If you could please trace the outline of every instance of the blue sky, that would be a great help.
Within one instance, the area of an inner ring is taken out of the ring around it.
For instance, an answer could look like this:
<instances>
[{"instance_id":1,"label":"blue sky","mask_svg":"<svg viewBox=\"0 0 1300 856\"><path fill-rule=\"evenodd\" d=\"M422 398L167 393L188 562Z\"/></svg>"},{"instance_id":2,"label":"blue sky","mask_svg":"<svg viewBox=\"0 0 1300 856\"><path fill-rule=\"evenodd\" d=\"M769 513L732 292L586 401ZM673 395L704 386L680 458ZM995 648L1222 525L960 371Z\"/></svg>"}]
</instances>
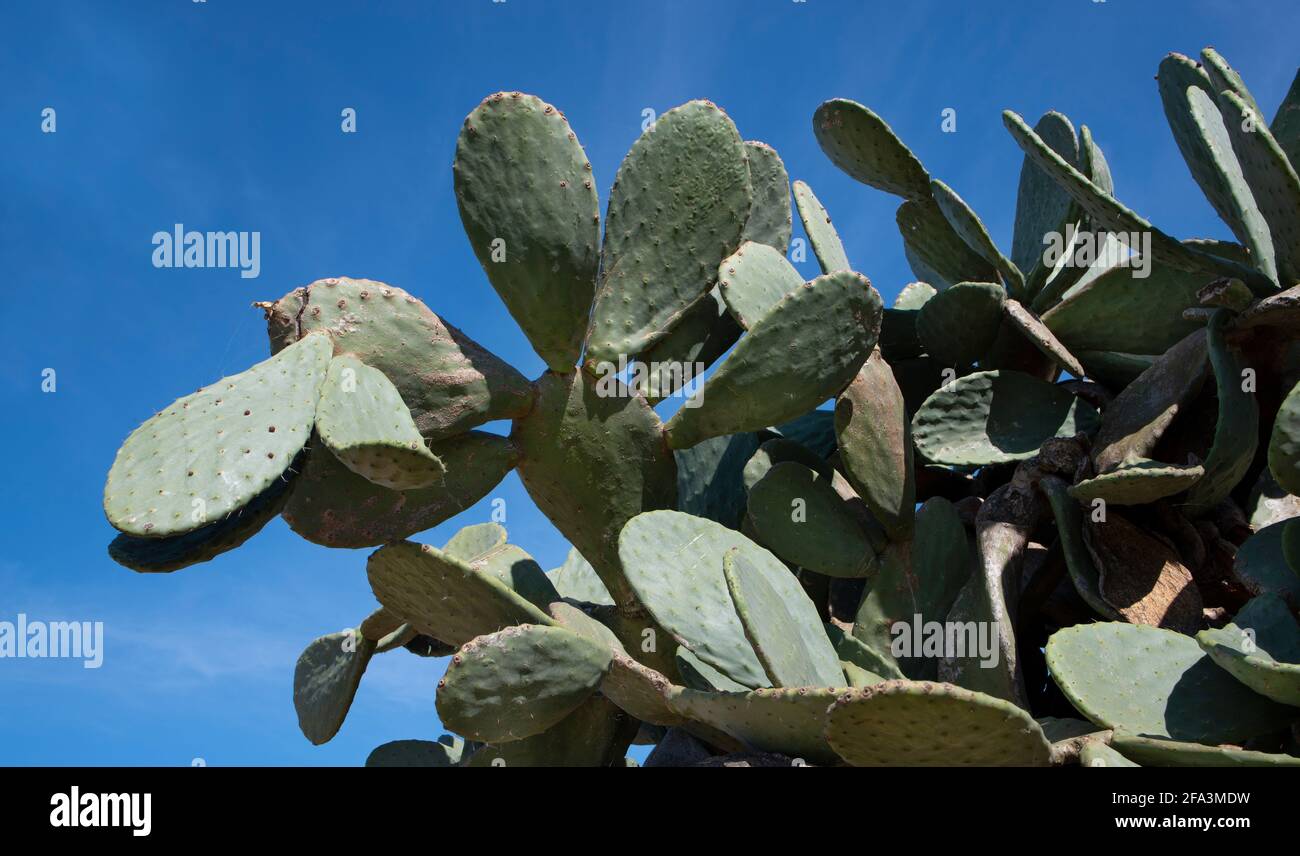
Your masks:
<instances>
[{"instance_id":1,"label":"blue sky","mask_svg":"<svg viewBox=\"0 0 1300 856\"><path fill-rule=\"evenodd\" d=\"M262 315L248 305L328 275L364 276L402 286L532 378L543 368L482 274L459 225L450 167L459 124L481 98L499 89L531 91L563 109L587 151L603 198L648 106L658 113L691 98L709 98L727 109L745 137L775 145L793 177L808 180L833 215L853 262L889 299L911 278L894 224L895 198L854 183L821 154L811 132L811 113L827 97L853 97L882 114L929 168L971 202L1004 248L1009 248L1020 153L999 120L1007 106L1032 118L1052 108L1090 126L1110 161L1119 197L1174 235L1229 237L1188 175L1165 124L1153 77L1163 53L1214 45L1240 70L1269 117L1296 72L1300 8L1293 0L891 2L664 0L438 0L419 3L241 2L234 0L98 3L8 2L0 13L0 264L10 296L0 304L0 443L9 450L0 508L0 617L105 622L104 667L91 671L74 661L0 660L0 764L357 764L382 741L439 734L432 698L443 664L397 653L375 658L342 732L325 747L311 747L298 732L290 695L294 661L312 637L357 624L374 606L363 568L367 551L328 550L299 540L278 520L238 551L172 575L138 575L110 563L105 548L113 534L100 507L103 480L118 444L140 421L179 396L267 355ZM243 280L235 270L154 269L150 238L178 221L193 229L261 231L261 276ZM505 498L511 537L548 568L560 564L568 548L511 476L489 496ZM460 526L488 519L487 501L417 539L440 544ZM941 110L957 109L958 133L940 133ZM344 107L357 110L357 134L339 130ZM57 133L41 134L41 111L57 110ZM45 368L57 371L57 392L40 391Z\"/></svg>"}]
</instances>

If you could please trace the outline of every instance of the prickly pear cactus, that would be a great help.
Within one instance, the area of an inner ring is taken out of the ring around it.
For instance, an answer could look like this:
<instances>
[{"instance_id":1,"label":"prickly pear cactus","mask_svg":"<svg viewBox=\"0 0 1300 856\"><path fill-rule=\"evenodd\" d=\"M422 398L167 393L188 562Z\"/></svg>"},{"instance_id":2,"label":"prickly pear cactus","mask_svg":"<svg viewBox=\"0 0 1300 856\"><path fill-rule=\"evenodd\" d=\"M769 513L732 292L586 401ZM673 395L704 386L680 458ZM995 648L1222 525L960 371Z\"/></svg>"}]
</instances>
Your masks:
<instances>
[{"instance_id":1,"label":"prickly pear cactus","mask_svg":"<svg viewBox=\"0 0 1300 856\"><path fill-rule=\"evenodd\" d=\"M853 179L901 198L896 221L915 277L888 307L851 258L824 205L768 145L746 140L718 106L697 100L663 114L632 146L610 190L602 229L596 176L563 112L530 94L497 92L468 115L456 145L455 196L473 253L547 369L531 382L400 288L369 280L323 279L264 304L273 357L164 408L125 440L104 490L114 560L139 571L171 571L220 557L281 513L296 533L322 546L375 547L364 568L377 604L358 627L311 641L294 672L294 701L304 736L320 744L339 731L372 657L398 651L451 658L430 702L450 734L383 744L365 762L371 766L623 766L631 743L655 744L644 765L717 765L734 753L782 765L1298 765L1300 708L1300 468L1300 190L1294 110L1284 106L1270 127L1240 77L1210 49L1199 62L1171 54L1156 76L1165 115L1191 175L1237 242L1173 238L1118 201L1105 158L1088 128L1050 111L1032 126L1008 110L1003 120L1023 155L1011 243L1002 246L957 190L930 174L881 116L849 99L828 100L813 115L815 137L830 160ZM573 548L563 565L547 573L496 524L469 525L440 547L411 540L479 501L511 470ZM792 201L824 275L806 282L790 263ZM665 423L654 406L673 396L683 400ZM479 429L510 419L508 436Z\"/></svg>"}]
</instances>

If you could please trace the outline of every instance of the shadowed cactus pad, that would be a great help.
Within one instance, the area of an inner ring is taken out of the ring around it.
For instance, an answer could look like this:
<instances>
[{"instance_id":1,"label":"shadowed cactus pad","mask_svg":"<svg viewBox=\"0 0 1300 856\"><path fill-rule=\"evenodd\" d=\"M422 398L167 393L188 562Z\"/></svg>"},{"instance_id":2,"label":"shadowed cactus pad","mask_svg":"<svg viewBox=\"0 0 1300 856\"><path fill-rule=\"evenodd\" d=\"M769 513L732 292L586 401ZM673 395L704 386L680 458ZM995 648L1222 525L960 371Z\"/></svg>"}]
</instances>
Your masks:
<instances>
[{"instance_id":1,"label":"shadowed cactus pad","mask_svg":"<svg viewBox=\"0 0 1300 856\"><path fill-rule=\"evenodd\" d=\"M1010 371L983 371L958 378L933 393L918 410L912 421L912 430L918 450L933 462L953 466L980 466L1024 459L1033 456L1045 440L1095 430L1098 420L1096 410L1066 390L1022 373Z\"/></svg>"},{"instance_id":2,"label":"shadowed cactus pad","mask_svg":"<svg viewBox=\"0 0 1300 856\"><path fill-rule=\"evenodd\" d=\"M1251 689L1279 703L1300 707L1300 627L1282 599L1274 595L1263 595L1251 600L1228 625L1222 628L1205 630L1197 634L1197 640L1203 650L1219 665Z\"/></svg>"}]
</instances>

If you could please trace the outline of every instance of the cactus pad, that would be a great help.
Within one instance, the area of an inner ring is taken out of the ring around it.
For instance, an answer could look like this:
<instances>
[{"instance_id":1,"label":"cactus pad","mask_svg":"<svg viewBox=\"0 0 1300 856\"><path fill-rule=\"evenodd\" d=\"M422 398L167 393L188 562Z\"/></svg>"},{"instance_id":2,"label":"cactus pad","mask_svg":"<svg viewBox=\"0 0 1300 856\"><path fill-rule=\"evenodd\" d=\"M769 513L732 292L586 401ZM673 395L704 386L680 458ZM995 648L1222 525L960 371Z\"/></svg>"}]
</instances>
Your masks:
<instances>
[{"instance_id":1,"label":"cactus pad","mask_svg":"<svg viewBox=\"0 0 1300 856\"><path fill-rule=\"evenodd\" d=\"M933 462L951 466L979 466L1030 458L1046 439L1093 431L1098 421L1096 410L1064 389L1017 371L983 371L961 377L942 387L929 397L913 417L912 430L918 450Z\"/></svg>"},{"instance_id":2,"label":"cactus pad","mask_svg":"<svg viewBox=\"0 0 1300 856\"><path fill-rule=\"evenodd\" d=\"M835 651L826 636L814 605L808 596L784 599L769 582L763 570L745 553L738 548L733 548L724 555L723 568L725 581L746 635L773 685L779 687L832 686L840 682L842 674Z\"/></svg>"},{"instance_id":3,"label":"cactus pad","mask_svg":"<svg viewBox=\"0 0 1300 856\"><path fill-rule=\"evenodd\" d=\"M359 475L380 486L399 491L427 487L441 479L445 472L443 464L426 446L397 390L382 372L366 365L350 355L340 355L331 360L317 409L316 429L320 438L340 462Z\"/></svg>"},{"instance_id":4,"label":"cactus pad","mask_svg":"<svg viewBox=\"0 0 1300 856\"><path fill-rule=\"evenodd\" d=\"M750 490L747 515L763 543L788 562L831 577L860 578L868 576L875 569L876 555L870 541L847 504L831 485L831 480L802 464L790 461L775 464Z\"/></svg>"},{"instance_id":5,"label":"cactus pad","mask_svg":"<svg viewBox=\"0 0 1300 856\"><path fill-rule=\"evenodd\" d=\"M1289 493L1300 495L1300 384L1296 384L1286 396L1276 416L1268 450L1268 465L1275 481Z\"/></svg>"},{"instance_id":6,"label":"cactus pad","mask_svg":"<svg viewBox=\"0 0 1300 856\"><path fill-rule=\"evenodd\" d=\"M1050 746L1038 724L1024 710L1000 699L939 682L888 681L843 694L828 710L827 740L839 755L855 766L1047 766L1050 760Z\"/></svg>"},{"instance_id":7,"label":"cactus pad","mask_svg":"<svg viewBox=\"0 0 1300 856\"><path fill-rule=\"evenodd\" d=\"M933 196L941 211L954 231L975 253L998 270L1009 294L1014 297L1024 297L1024 275L1015 264L1004 256L993 241L982 221L963 199L944 183L936 179L931 182Z\"/></svg>"},{"instance_id":8,"label":"cactus pad","mask_svg":"<svg viewBox=\"0 0 1300 856\"><path fill-rule=\"evenodd\" d=\"M840 238L826 209L806 182L796 180L793 185L793 192L800 219L823 273L852 270Z\"/></svg>"},{"instance_id":9,"label":"cactus pad","mask_svg":"<svg viewBox=\"0 0 1300 856\"><path fill-rule=\"evenodd\" d=\"M822 149L835 165L858 181L905 198L921 199L929 197L929 175L914 154L899 139L885 121L863 105L846 99L832 99L819 106L813 117L814 132Z\"/></svg>"},{"instance_id":10,"label":"cactus pad","mask_svg":"<svg viewBox=\"0 0 1300 856\"><path fill-rule=\"evenodd\" d=\"M718 107L706 101L693 101L663 113L635 143L621 165L609 197L600 266L601 277L592 309L586 349L587 365L602 361L617 363L619 357L639 354L667 331L679 315L711 288L720 262L737 249L751 211L752 195L744 145L732 121Z\"/></svg>"},{"instance_id":11,"label":"cactus pad","mask_svg":"<svg viewBox=\"0 0 1300 856\"><path fill-rule=\"evenodd\" d=\"M873 516L893 539L906 539L911 532L915 510L915 479L911 429L902 392L889 365L879 351L874 351L837 400L835 408L835 428L841 464L848 479Z\"/></svg>"},{"instance_id":12,"label":"cactus pad","mask_svg":"<svg viewBox=\"0 0 1300 856\"><path fill-rule=\"evenodd\" d=\"M118 452L104 487L104 509L111 525L130 536L157 538L189 533L223 519L245 507L279 480L309 439L331 352L329 336L315 335L237 375L231 376L182 398L132 432Z\"/></svg>"},{"instance_id":13,"label":"cactus pad","mask_svg":"<svg viewBox=\"0 0 1300 856\"><path fill-rule=\"evenodd\" d=\"M1300 627L1283 600L1275 595L1262 595L1251 600L1228 625L1219 629L1207 629L1196 635L1201 647L1216 663L1253 690L1280 703L1300 707Z\"/></svg>"},{"instance_id":14,"label":"cactus pad","mask_svg":"<svg viewBox=\"0 0 1300 856\"><path fill-rule=\"evenodd\" d=\"M670 447L685 448L711 437L758 429L795 418L840 392L853 378L874 347L879 334L882 309L881 297L866 278L850 271L821 276L782 298L748 333L695 395L670 419L665 428Z\"/></svg>"},{"instance_id":15,"label":"cactus pad","mask_svg":"<svg viewBox=\"0 0 1300 856\"><path fill-rule=\"evenodd\" d=\"M1100 726L1150 736L1205 743L1236 742L1284 727L1291 716L1287 709L1252 692L1212 662L1192 638L1171 631L1145 626L1111 622L1069 627L1053 634L1046 647L1047 664L1053 679L1073 705L1090 720Z\"/></svg>"},{"instance_id":16,"label":"cactus pad","mask_svg":"<svg viewBox=\"0 0 1300 856\"><path fill-rule=\"evenodd\" d=\"M1142 458L1134 458L1101 475L1082 481L1070 488L1070 495L1083 502L1099 499L1114 505L1143 505L1181 493L1196 483L1204 473L1204 468L1198 464L1173 465Z\"/></svg>"},{"instance_id":17,"label":"cactus pad","mask_svg":"<svg viewBox=\"0 0 1300 856\"><path fill-rule=\"evenodd\" d=\"M550 572L551 582L562 597L568 598L578 601L596 604L613 605L614 601L593 568L576 549L571 548L564 563L558 568Z\"/></svg>"},{"instance_id":18,"label":"cactus pad","mask_svg":"<svg viewBox=\"0 0 1300 856\"><path fill-rule=\"evenodd\" d=\"M407 621L422 633L450 644L461 645L478 636L494 632L501 628L523 623L548 625L554 623L547 614L518 594L496 577L430 546L407 542L386 545L371 555L367 563L367 575L376 599L387 609Z\"/></svg>"},{"instance_id":19,"label":"cactus pad","mask_svg":"<svg viewBox=\"0 0 1300 856\"><path fill-rule=\"evenodd\" d=\"M804 280L781 252L767 245L750 241L744 244L737 251L722 262L719 268L718 277L720 291L730 313L743 329L749 329L785 296L803 284Z\"/></svg>"},{"instance_id":20,"label":"cactus pad","mask_svg":"<svg viewBox=\"0 0 1300 856\"><path fill-rule=\"evenodd\" d=\"M327 742L336 734L343 723L376 644L355 631L350 629L318 638L307 647L298 660L294 674L294 702L301 732L316 746Z\"/></svg>"},{"instance_id":21,"label":"cactus pad","mask_svg":"<svg viewBox=\"0 0 1300 856\"><path fill-rule=\"evenodd\" d=\"M612 652L563 628L524 624L475 638L459 649L438 685L437 710L442 723L468 739L496 743L522 739L547 730L582 704L595 690L609 666Z\"/></svg>"},{"instance_id":22,"label":"cactus pad","mask_svg":"<svg viewBox=\"0 0 1300 856\"><path fill-rule=\"evenodd\" d=\"M745 151L748 158L749 172L753 196L753 205L742 235L742 241L751 241L767 245L783 254L789 248L792 229L791 194L790 180L784 164L775 149L760 141L744 141Z\"/></svg>"},{"instance_id":23,"label":"cactus pad","mask_svg":"<svg viewBox=\"0 0 1300 856\"><path fill-rule=\"evenodd\" d=\"M751 688L770 685L766 672L747 639L740 619L737 615L723 573L723 559L728 550L740 546L783 598L804 597L795 578L780 560L739 533L714 522L673 511L650 511L633 518L624 528L619 538L619 554L628 582L642 604L665 630L699 657L731 679Z\"/></svg>"},{"instance_id":24,"label":"cactus pad","mask_svg":"<svg viewBox=\"0 0 1300 856\"><path fill-rule=\"evenodd\" d=\"M561 111L530 94L500 92L489 97L467 116L458 139L453 169L460 216L471 245L491 283L548 367L556 371L571 371L579 355L595 283L599 235L598 196L589 161Z\"/></svg>"},{"instance_id":25,"label":"cactus pad","mask_svg":"<svg viewBox=\"0 0 1300 856\"><path fill-rule=\"evenodd\" d=\"M1007 293L1000 284L963 282L955 284L936 295L922 306L916 320L918 337L929 355L950 366L966 366L978 360L988 351L997 336L1003 320L1003 307Z\"/></svg>"},{"instance_id":26,"label":"cactus pad","mask_svg":"<svg viewBox=\"0 0 1300 856\"><path fill-rule=\"evenodd\" d=\"M369 547L400 540L437 525L470 507L492 490L518 462L518 454L508 439L484 432L474 431L434 443L432 449L448 470L442 481L427 488L398 492L374 484L346 467L321 443L315 443L297 480L301 489L292 492L282 515L295 532L311 542L331 547Z\"/></svg>"},{"instance_id":27,"label":"cactus pad","mask_svg":"<svg viewBox=\"0 0 1300 856\"><path fill-rule=\"evenodd\" d=\"M677 688L669 696L669 706L681 715L703 722L728 734L755 750L776 752L813 763L834 763L837 757L827 744L824 735L826 711L843 689L812 687L808 688L763 689L747 692L708 692Z\"/></svg>"},{"instance_id":28,"label":"cactus pad","mask_svg":"<svg viewBox=\"0 0 1300 856\"><path fill-rule=\"evenodd\" d=\"M1125 758L1143 767L1300 767L1300 758L1288 755L1247 750L1231 746L1216 746L1117 732L1111 740L1111 747Z\"/></svg>"}]
</instances>

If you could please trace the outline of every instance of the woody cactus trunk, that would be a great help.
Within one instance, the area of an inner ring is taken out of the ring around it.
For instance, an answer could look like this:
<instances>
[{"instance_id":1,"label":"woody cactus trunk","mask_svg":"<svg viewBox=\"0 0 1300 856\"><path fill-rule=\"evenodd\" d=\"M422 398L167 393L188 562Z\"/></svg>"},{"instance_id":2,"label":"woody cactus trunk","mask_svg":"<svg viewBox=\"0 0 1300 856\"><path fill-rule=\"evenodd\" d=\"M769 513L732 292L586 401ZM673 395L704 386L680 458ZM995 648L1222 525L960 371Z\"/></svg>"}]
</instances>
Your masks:
<instances>
[{"instance_id":1,"label":"woody cactus trunk","mask_svg":"<svg viewBox=\"0 0 1300 856\"><path fill-rule=\"evenodd\" d=\"M366 762L375 766L624 766L630 743L656 743L647 765L1300 765L1300 390L1300 77L1270 125L1227 62L1208 48L1199 62L1171 53L1156 78L1168 121L1193 177L1237 240L1174 239L1117 201L1107 162L1088 129L1050 111L1032 127L1012 111L1003 120L1023 155L1010 254L1002 252L969 204L929 172L877 114L850 100L827 101L812 124L824 153L852 178L902 198L897 223L915 276L890 307L851 263L827 212L803 181L792 194L823 275L806 283L790 263L792 185L775 150L744 139L719 107L696 100L661 115L627 153L609 194L602 236L595 176L574 133L558 109L522 92L491 95L466 118L455 153L455 192L465 230L486 275L548 369L532 383L402 289L370 280L325 278L265 304L272 357L175 402L127 437L108 476L104 509L118 531L111 557L137 572L175 571L238 547L278 513L302 538L328 547L373 548L365 567L378 606L354 628L310 642L294 671L294 701L304 736L322 744L339 731L371 657L396 650L451 658L433 700L447 735L382 744ZM547 573L494 522L467 526L440 547L407 540L476 504L511 470L573 548L562 566ZM665 424L652 407L672 395L686 399ZM702 385L686 386L695 365L711 367ZM511 419L509 437L476 429Z\"/></svg>"}]
</instances>

